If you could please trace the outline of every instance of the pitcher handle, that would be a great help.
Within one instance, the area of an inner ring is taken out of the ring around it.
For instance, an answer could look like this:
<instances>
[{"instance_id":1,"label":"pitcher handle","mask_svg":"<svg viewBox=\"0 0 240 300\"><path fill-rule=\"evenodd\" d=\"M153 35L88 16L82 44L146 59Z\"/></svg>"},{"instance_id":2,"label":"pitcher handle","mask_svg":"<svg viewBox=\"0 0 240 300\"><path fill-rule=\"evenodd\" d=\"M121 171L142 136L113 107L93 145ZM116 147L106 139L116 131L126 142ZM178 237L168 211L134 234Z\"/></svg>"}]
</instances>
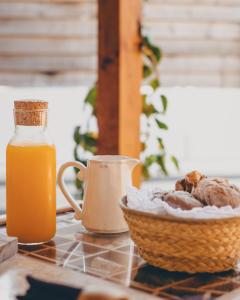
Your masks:
<instances>
[{"instance_id":1,"label":"pitcher handle","mask_svg":"<svg viewBox=\"0 0 240 300\"><path fill-rule=\"evenodd\" d=\"M71 195L67 188L65 183L64 181L64 177L63 175L65 171L68 167L74 167L80 170L80 171L77 175L78 179L83 180L84 180L84 176L85 174L86 168L82 163L75 161L70 161L72 162L67 162L62 165L61 166L58 172L57 179L57 180L59 187L66 199L74 210L75 212L75 218L79 220L82 219L82 211L78 204Z\"/></svg>"}]
</instances>

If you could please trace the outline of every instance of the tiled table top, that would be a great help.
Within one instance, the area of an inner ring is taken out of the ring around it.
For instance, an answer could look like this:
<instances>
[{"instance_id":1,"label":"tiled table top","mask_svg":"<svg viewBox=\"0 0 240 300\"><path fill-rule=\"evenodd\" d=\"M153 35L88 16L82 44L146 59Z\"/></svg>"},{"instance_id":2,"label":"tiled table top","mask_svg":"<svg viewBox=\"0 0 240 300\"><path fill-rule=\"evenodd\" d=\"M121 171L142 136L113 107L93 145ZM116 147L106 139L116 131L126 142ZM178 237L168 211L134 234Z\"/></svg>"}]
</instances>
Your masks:
<instances>
[{"instance_id":1,"label":"tiled table top","mask_svg":"<svg viewBox=\"0 0 240 300\"><path fill-rule=\"evenodd\" d=\"M19 251L21 254L43 260L56 265L72 269L95 276L143 291L168 300L209 300L216 299L221 296L240 287L240 272L232 271L214 275L206 274L192 275L181 273L169 272L147 265L139 255L137 250L130 238L128 233L113 235L107 235L91 234L84 229L79 222L75 221L72 213L67 213L58 217L57 225L58 229L55 238L51 241L45 244L38 246L19 246Z\"/></svg>"}]
</instances>

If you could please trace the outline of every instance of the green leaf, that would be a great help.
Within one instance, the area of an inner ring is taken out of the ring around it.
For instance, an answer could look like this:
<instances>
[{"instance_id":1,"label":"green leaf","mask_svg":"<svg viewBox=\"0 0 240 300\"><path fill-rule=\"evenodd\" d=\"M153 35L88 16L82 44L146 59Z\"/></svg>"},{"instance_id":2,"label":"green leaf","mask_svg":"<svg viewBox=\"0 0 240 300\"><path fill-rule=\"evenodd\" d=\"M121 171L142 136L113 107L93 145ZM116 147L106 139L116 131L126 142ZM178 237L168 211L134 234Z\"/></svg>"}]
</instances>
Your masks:
<instances>
[{"instance_id":1,"label":"green leaf","mask_svg":"<svg viewBox=\"0 0 240 300\"><path fill-rule=\"evenodd\" d=\"M83 186L83 182L81 181L76 177L75 180L75 185L78 190L82 190Z\"/></svg>"},{"instance_id":2,"label":"green leaf","mask_svg":"<svg viewBox=\"0 0 240 300\"><path fill-rule=\"evenodd\" d=\"M142 104L145 105L146 103L147 95L143 94L145 95L142 95Z\"/></svg>"},{"instance_id":3,"label":"green leaf","mask_svg":"<svg viewBox=\"0 0 240 300\"><path fill-rule=\"evenodd\" d=\"M97 144L97 140L93 133L89 132L87 133L85 133L84 136L84 140L85 144L91 147L95 147Z\"/></svg>"},{"instance_id":4,"label":"green leaf","mask_svg":"<svg viewBox=\"0 0 240 300\"><path fill-rule=\"evenodd\" d=\"M170 155L172 156L170 158L172 162L175 166L177 170L180 170L180 168L178 160L174 155Z\"/></svg>"},{"instance_id":5,"label":"green leaf","mask_svg":"<svg viewBox=\"0 0 240 300\"><path fill-rule=\"evenodd\" d=\"M154 106L153 104L146 104L146 105L143 110L143 113L148 117L153 114L156 113L157 113L157 111Z\"/></svg>"},{"instance_id":6,"label":"green leaf","mask_svg":"<svg viewBox=\"0 0 240 300\"><path fill-rule=\"evenodd\" d=\"M76 127L74 136L76 143L76 144L81 146L83 150L91 152L93 154L95 154L97 150L97 135L93 132L88 132L81 134L79 132ZM75 156L78 154L74 154ZM76 149L75 150L76 152Z\"/></svg>"},{"instance_id":7,"label":"green leaf","mask_svg":"<svg viewBox=\"0 0 240 300\"><path fill-rule=\"evenodd\" d=\"M74 159L78 161L79 161L78 152L77 154L78 146L79 145L75 145L74 150Z\"/></svg>"},{"instance_id":8,"label":"green leaf","mask_svg":"<svg viewBox=\"0 0 240 300\"><path fill-rule=\"evenodd\" d=\"M155 120L159 128L164 130L168 130L168 126L164 123L155 118Z\"/></svg>"},{"instance_id":9,"label":"green leaf","mask_svg":"<svg viewBox=\"0 0 240 300\"><path fill-rule=\"evenodd\" d=\"M87 166L87 160L85 160L75 159L78 161L86 166ZM78 174L80 170L78 168L74 167L75 174Z\"/></svg>"},{"instance_id":10,"label":"green leaf","mask_svg":"<svg viewBox=\"0 0 240 300\"><path fill-rule=\"evenodd\" d=\"M81 139L80 130L80 126L76 126L74 130L74 136L73 134L74 137L74 141L77 143L75 144L79 144Z\"/></svg>"},{"instance_id":11,"label":"green leaf","mask_svg":"<svg viewBox=\"0 0 240 300\"><path fill-rule=\"evenodd\" d=\"M163 141L163 139L161 138L157 138L159 145L160 150L164 150L165 148Z\"/></svg>"},{"instance_id":12,"label":"green leaf","mask_svg":"<svg viewBox=\"0 0 240 300\"><path fill-rule=\"evenodd\" d=\"M152 43L148 37L147 36L143 36L142 41L144 46L150 51L152 55L151 56L148 54L146 55L153 61L151 62L155 63L154 60L158 63L160 60L162 56L161 49ZM151 57L152 56L154 57L154 59Z\"/></svg>"},{"instance_id":13,"label":"green leaf","mask_svg":"<svg viewBox=\"0 0 240 300\"><path fill-rule=\"evenodd\" d=\"M146 167L150 167L151 165L157 161L157 156L155 155L150 155L145 158L145 163Z\"/></svg>"},{"instance_id":14,"label":"green leaf","mask_svg":"<svg viewBox=\"0 0 240 300\"><path fill-rule=\"evenodd\" d=\"M164 155L160 155L158 156L157 157L157 163L159 166L161 170L164 175L168 176L168 172L166 168L165 156Z\"/></svg>"},{"instance_id":15,"label":"green leaf","mask_svg":"<svg viewBox=\"0 0 240 300\"><path fill-rule=\"evenodd\" d=\"M142 105L142 112L148 117L153 114L158 112L153 104L150 103L149 105L146 101L146 97L148 96L144 95L142 97L143 104Z\"/></svg>"},{"instance_id":16,"label":"green leaf","mask_svg":"<svg viewBox=\"0 0 240 300\"><path fill-rule=\"evenodd\" d=\"M156 78L154 78L154 79L150 81L150 86L154 89L152 90L156 90L160 85L160 83L158 79Z\"/></svg>"},{"instance_id":17,"label":"green leaf","mask_svg":"<svg viewBox=\"0 0 240 300\"><path fill-rule=\"evenodd\" d=\"M157 61L158 62L159 62L162 56L161 49L157 47L152 44L152 47L151 48L154 54Z\"/></svg>"},{"instance_id":18,"label":"green leaf","mask_svg":"<svg viewBox=\"0 0 240 300\"><path fill-rule=\"evenodd\" d=\"M90 104L94 109L96 102L96 86L94 85L89 91L85 98L84 102Z\"/></svg>"},{"instance_id":19,"label":"green leaf","mask_svg":"<svg viewBox=\"0 0 240 300\"><path fill-rule=\"evenodd\" d=\"M152 74L153 71L152 70L148 65L144 64L143 67L143 77L144 79L148 77Z\"/></svg>"},{"instance_id":20,"label":"green leaf","mask_svg":"<svg viewBox=\"0 0 240 300\"><path fill-rule=\"evenodd\" d=\"M168 101L166 96L164 95L159 96L161 97L162 104L163 106L163 113L165 113L167 109Z\"/></svg>"},{"instance_id":21,"label":"green leaf","mask_svg":"<svg viewBox=\"0 0 240 300\"><path fill-rule=\"evenodd\" d=\"M145 164L143 164L141 170L142 170L142 174L143 178L147 180L148 178L149 180L150 176L148 168Z\"/></svg>"}]
</instances>

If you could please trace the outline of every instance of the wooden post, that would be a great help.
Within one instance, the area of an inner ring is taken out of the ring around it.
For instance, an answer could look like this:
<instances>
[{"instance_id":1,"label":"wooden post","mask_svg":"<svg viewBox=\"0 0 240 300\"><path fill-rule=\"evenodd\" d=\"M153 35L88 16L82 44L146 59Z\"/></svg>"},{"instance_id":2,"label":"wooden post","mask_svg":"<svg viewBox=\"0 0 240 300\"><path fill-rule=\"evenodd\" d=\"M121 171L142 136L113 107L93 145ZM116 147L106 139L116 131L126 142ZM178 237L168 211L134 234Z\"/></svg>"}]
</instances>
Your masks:
<instances>
[{"instance_id":1,"label":"wooden post","mask_svg":"<svg viewBox=\"0 0 240 300\"><path fill-rule=\"evenodd\" d=\"M139 157L140 151L140 123L141 103L140 88L142 77L142 62L140 46L140 30L141 0L98 0L98 18L99 22L98 53L98 79L97 102L97 111L99 130L99 135L98 154L116 154L127 155L133 157ZM139 182L139 178L134 181Z\"/></svg>"}]
</instances>

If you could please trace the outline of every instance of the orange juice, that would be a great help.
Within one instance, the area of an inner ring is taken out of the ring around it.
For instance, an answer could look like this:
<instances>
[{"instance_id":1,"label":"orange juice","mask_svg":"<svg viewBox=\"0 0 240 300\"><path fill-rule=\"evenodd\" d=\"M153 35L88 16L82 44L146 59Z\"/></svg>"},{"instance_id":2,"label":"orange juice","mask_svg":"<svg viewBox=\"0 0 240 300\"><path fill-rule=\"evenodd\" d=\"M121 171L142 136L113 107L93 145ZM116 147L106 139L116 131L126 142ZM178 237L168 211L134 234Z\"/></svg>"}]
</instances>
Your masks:
<instances>
[{"instance_id":1,"label":"orange juice","mask_svg":"<svg viewBox=\"0 0 240 300\"><path fill-rule=\"evenodd\" d=\"M46 144L8 144L6 153L7 165L6 173L7 179L7 231L8 235L18 237L19 242L24 243L38 243L48 241L54 236L56 229L56 159L55 146Z\"/></svg>"}]
</instances>

